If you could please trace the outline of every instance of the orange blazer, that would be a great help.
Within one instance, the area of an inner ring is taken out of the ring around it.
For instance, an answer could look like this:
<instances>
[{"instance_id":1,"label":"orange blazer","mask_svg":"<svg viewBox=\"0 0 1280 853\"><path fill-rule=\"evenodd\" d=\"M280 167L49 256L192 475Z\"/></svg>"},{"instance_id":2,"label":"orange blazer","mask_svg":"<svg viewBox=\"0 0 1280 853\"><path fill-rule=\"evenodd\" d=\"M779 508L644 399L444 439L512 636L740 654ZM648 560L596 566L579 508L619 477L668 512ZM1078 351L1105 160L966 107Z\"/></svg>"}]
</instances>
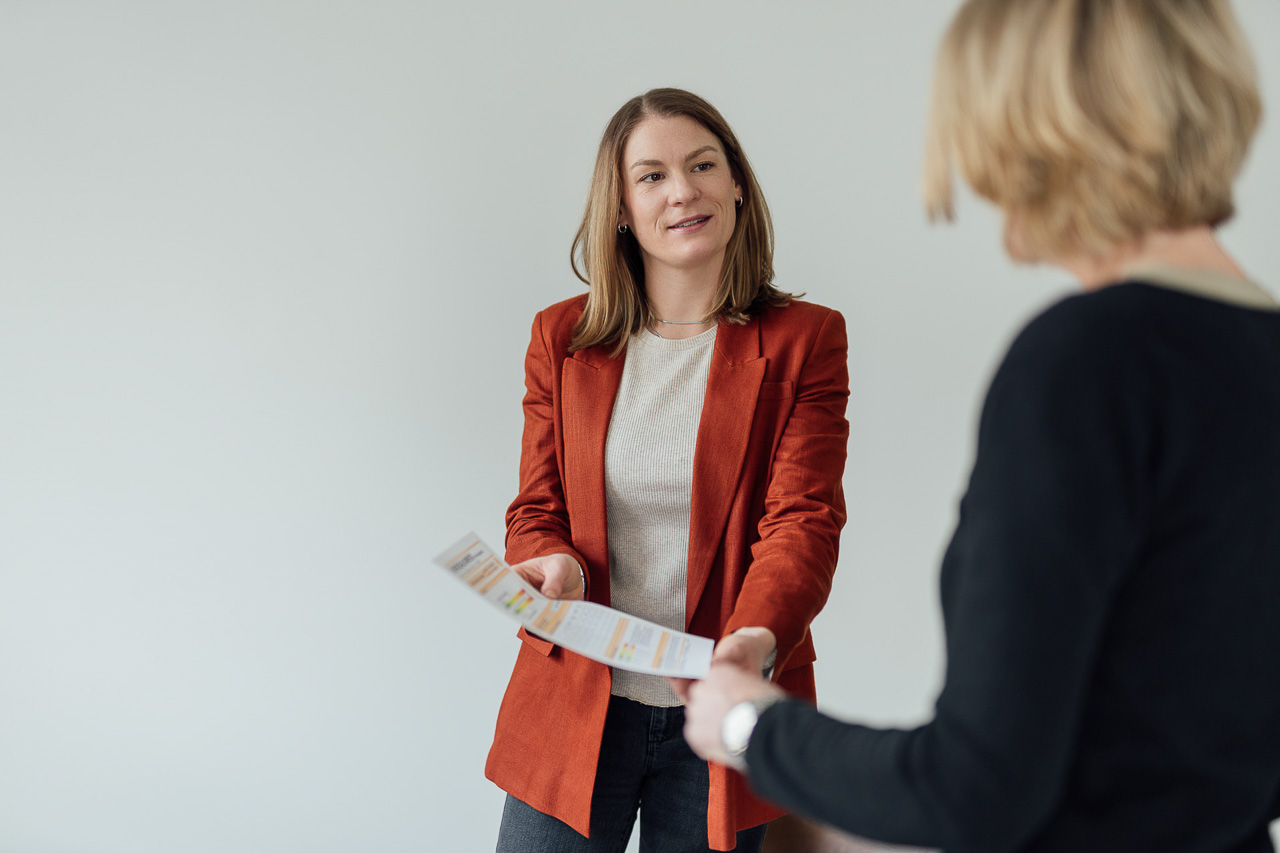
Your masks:
<instances>
[{"instance_id":1,"label":"orange blazer","mask_svg":"<svg viewBox=\"0 0 1280 853\"><path fill-rule=\"evenodd\" d=\"M838 311L796 300L783 308L770 308L744 325L719 325L695 447L687 576L686 631L716 639L747 625L770 627L779 642L774 679L785 689L812 702L814 650L808 627L828 597L845 511L841 480L846 457L848 380L846 330ZM589 600L610 605L604 462L606 436L626 354L611 359L608 346L568 352L572 331L585 303L585 295L552 306L536 315L525 363L527 388L519 492L507 515L506 559L511 563L553 553L571 553L587 571ZM513 796L589 835L592 791L610 692L611 669L519 630L522 645L500 710L485 775ZM723 766L711 764L707 835L713 849L732 850L736 832L769 821L785 812L752 796L743 776Z\"/></svg>"}]
</instances>

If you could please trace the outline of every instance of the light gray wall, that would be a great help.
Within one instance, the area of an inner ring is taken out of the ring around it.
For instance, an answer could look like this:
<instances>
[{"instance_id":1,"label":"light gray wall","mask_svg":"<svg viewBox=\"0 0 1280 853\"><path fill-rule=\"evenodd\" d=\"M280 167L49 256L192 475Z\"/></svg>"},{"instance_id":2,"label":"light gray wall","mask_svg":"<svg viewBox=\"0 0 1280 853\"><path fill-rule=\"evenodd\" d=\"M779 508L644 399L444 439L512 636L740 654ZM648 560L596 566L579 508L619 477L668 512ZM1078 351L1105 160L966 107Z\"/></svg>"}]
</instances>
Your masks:
<instances>
[{"instance_id":1,"label":"light gray wall","mask_svg":"<svg viewBox=\"0 0 1280 853\"><path fill-rule=\"evenodd\" d=\"M942 673L935 571L969 462L976 406L991 369L1018 324L1070 286L1062 273L1014 269L1001 254L994 213L965 197L957 227L927 227L916 196L928 65L954 1L766 3L105 2L6 0L0 6L0 613L0 852L13 853L489 850L502 797L481 775L492 724L517 645L510 625L429 563L430 557L472 527L496 545L516 483L523 353L534 311L581 290L566 264L600 130L625 98L655 85L679 85L707 95L734 124L758 170L777 221L779 283L844 311L851 335L850 519L833 599L816 626L821 701L834 713L889 723L925 717ZM1240 218L1223 236L1256 278L1280 287L1274 228L1280 217L1280 133L1269 119L1240 185ZM1271 104L1280 104L1280 3L1240 0Z\"/></svg>"}]
</instances>

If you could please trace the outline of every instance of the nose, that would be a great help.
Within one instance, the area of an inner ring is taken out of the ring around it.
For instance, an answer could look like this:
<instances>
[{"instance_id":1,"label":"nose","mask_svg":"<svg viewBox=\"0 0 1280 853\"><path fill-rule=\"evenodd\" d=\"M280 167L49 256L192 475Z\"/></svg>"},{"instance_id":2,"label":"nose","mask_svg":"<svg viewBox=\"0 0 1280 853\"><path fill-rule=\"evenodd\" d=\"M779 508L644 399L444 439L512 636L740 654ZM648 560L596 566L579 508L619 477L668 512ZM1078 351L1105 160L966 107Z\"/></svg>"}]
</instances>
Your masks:
<instances>
[{"instance_id":1,"label":"nose","mask_svg":"<svg viewBox=\"0 0 1280 853\"><path fill-rule=\"evenodd\" d=\"M695 200L699 194L697 187L690 179L688 175L677 173L668 181L669 197L669 203L673 205L683 205Z\"/></svg>"}]
</instances>

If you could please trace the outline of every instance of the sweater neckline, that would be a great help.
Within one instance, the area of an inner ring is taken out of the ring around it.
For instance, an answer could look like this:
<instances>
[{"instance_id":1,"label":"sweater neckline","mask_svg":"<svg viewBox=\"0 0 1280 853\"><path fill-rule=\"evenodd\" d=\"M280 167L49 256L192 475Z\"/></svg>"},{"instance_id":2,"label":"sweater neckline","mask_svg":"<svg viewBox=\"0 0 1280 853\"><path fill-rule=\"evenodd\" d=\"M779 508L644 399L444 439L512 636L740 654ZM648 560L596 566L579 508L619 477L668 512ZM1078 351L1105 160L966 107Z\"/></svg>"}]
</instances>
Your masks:
<instances>
[{"instance_id":1,"label":"sweater neckline","mask_svg":"<svg viewBox=\"0 0 1280 853\"><path fill-rule=\"evenodd\" d=\"M633 336L633 342L645 347L667 351L681 351L705 348L714 345L718 323L709 329L692 337L683 339L676 339L664 338L651 332L647 329L643 329Z\"/></svg>"},{"instance_id":2,"label":"sweater neckline","mask_svg":"<svg viewBox=\"0 0 1280 853\"><path fill-rule=\"evenodd\" d=\"M1163 264L1140 264L1124 269L1125 280L1143 282L1242 307L1275 311L1280 309L1276 299L1260 285L1252 280L1213 270L1184 268Z\"/></svg>"}]
</instances>

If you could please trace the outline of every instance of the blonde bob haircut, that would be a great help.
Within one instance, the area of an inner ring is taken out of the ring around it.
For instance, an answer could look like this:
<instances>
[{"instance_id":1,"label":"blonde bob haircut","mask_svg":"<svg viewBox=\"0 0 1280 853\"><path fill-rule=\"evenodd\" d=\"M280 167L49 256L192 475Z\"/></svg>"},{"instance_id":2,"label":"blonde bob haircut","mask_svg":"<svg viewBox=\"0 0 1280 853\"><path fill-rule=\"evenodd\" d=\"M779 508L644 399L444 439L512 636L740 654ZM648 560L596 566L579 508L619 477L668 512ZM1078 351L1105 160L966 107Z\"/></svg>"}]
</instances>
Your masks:
<instances>
[{"instance_id":1,"label":"blonde bob haircut","mask_svg":"<svg viewBox=\"0 0 1280 853\"><path fill-rule=\"evenodd\" d=\"M1261 117L1261 105L1251 53L1227 0L968 0L957 14L943 40L936 63L924 175L925 202L931 219L954 217L952 174L957 170L976 192L1005 211L1005 247L1017 261L1043 261L1083 255L1099 257L1152 231L1221 224L1234 213L1232 186Z\"/></svg>"},{"instance_id":2,"label":"blonde bob haircut","mask_svg":"<svg viewBox=\"0 0 1280 853\"><path fill-rule=\"evenodd\" d=\"M678 88L657 88L626 102L608 122L600 143L585 212L572 244L571 261L574 272L589 288L586 306L575 328L570 350L575 351L598 345L613 345L615 357L624 347L628 338L646 327L653 319L645 291L642 253L633 233L618 234L617 225L622 203L622 155L633 131L645 118L688 116L717 137L743 198L727 248L713 305L704 319L741 324L768 306L785 305L793 296L773 287L773 227L764 196L737 138L721 114L703 98Z\"/></svg>"}]
</instances>

